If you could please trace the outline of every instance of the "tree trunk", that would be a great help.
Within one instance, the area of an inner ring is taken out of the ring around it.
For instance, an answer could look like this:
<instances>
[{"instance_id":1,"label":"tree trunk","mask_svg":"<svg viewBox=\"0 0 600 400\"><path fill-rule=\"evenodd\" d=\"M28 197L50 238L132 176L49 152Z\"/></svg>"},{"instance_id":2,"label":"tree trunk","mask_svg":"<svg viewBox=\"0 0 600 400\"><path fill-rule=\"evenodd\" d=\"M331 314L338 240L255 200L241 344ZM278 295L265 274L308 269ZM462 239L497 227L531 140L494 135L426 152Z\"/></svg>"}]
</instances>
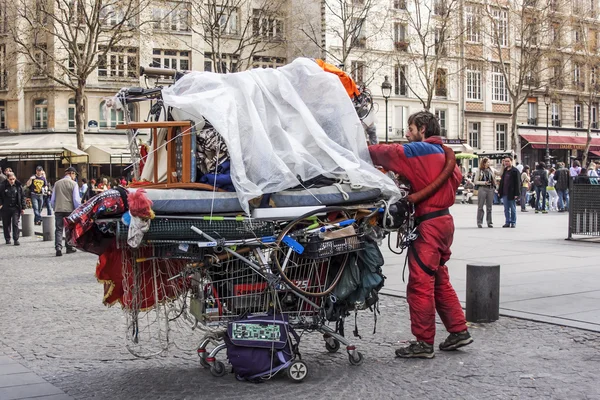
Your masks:
<instances>
[{"instance_id":1,"label":"tree trunk","mask_svg":"<svg viewBox=\"0 0 600 400\"><path fill-rule=\"evenodd\" d=\"M511 118L511 148L514 152L516 157L521 164L523 164L523 161L521 157L521 149L519 136L517 130L517 110L513 110Z\"/></svg>"},{"instance_id":2,"label":"tree trunk","mask_svg":"<svg viewBox=\"0 0 600 400\"><path fill-rule=\"evenodd\" d=\"M591 118L588 118L587 135L586 144L583 153L582 163L582 167L586 167L592 138L591 123ZM591 116L591 101L588 105L588 116Z\"/></svg>"},{"instance_id":3,"label":"tree trunk","mask_svg":"<svg viewBox=\"0 0 600 400\"><path fill-rule=\"evenodd\" d=\"M85 125L85 103L84 98L86 81L83 79L79 79L79 84L75 92L75 119L77 142L77 148L82 151L84 151L85 145L84 137ZM85 167L81 169L80 173L83 178L87 178L88 163L86 161Z\"/></svg>"}]
</instances>

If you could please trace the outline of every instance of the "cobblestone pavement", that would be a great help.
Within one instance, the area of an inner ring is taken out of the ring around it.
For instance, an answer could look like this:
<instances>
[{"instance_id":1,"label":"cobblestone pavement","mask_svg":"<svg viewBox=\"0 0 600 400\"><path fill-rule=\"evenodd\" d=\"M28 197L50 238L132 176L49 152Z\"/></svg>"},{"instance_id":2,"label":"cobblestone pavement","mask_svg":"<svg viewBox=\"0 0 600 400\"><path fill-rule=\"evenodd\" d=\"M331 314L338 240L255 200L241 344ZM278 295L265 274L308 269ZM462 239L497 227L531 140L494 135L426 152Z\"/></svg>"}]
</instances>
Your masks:
<instances>
[{"instance_id":1,"label":"cobblestone pavement","mask_svg":"<svg viewBox=\"0 0 600 400\"><path fill-rule=\"evenodd\" d=\"M101 304L102 286L94 279L95 256L80 253L55 258L51 243L24 238L20 247L0 245L1 304L0 351L12 357L73 397L80 399L221 399L238 398L353 399L413 398L422 399L549 399L600 399L600 390L597 381L600 364L600 334L504 317L493 324L472 325L471 330L476 342L463 350L450 353L438 352L433 360L403 360L394 358L393 350L398 340L411 339L405 299L383 296L376 334L372 334L373 324L372 313L363 313L357 318L362 339L354 340L366 359L361 367L350 366L345 352L328 354L318 334L303 337L301 349L310 369L309 376L302 384L295 384L282 376L262 384L237 382L231 373L218 379L200 367L196 355L173 350L168 355L146 360L133 357L125 348L123 315L119 308L106 308ZM438 342L444 338L443 326L439 324ZM350 318L346 330L350 335L353 328Z\"/></svg>"}]
</instances>

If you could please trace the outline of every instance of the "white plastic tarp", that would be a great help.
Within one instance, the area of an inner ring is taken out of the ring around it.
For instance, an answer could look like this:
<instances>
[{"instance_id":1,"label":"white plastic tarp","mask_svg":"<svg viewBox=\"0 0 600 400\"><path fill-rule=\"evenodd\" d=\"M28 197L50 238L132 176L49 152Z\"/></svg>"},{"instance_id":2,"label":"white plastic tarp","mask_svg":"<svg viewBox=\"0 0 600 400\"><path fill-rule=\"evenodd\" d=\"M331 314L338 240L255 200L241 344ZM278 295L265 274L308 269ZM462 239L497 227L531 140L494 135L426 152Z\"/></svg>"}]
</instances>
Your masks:
<instances>
[{"instance_id":1,"label":"white plastic tarp","mask_svg":"<svg viewBox=\"0 0 600 400\"><path fill-rule=\"evenodd\" d=\"M399 197L399 192L393 181L373 167L368 151L364 131L351 101L337 76L324 71L311 59L299 58L290 64L276 69L258 69L232 74L220 74L204 72L194 72L186 75L175 84L162 92L165 104L179 110L180 118L201 121L203 115L216 129L226 142L231 158L231 176L243 209L249 214L248 201L265 193L274 193L299 185L298 176L304 181L322 174L329 177L348 178L352 184L380 188L387 197Z\"/></svg>"}]
</instances>

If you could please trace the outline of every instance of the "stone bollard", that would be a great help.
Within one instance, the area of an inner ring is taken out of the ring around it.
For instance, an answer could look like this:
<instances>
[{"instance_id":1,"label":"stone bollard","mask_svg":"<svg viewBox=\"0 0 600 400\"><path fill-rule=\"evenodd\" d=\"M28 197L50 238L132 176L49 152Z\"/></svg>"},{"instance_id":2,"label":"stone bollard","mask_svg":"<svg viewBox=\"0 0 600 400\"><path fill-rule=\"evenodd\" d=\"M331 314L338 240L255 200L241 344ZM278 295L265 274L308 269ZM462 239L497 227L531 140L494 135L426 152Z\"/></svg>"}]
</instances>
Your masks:
<instances>
[{"instance_id":1,"label":"stone bollard","mask_svg":"<svg viewBox=\"0 0 600 400\"><path fill-rule=\"evenodd\" d=\"M53 241L55 237L55 220L54 215L50 215L52 216L42 216L42 225L43 237L43 241Z\"/></svg>"},{"instance_id":2,"label":"stone bollard","mask_svg":"<svg viewBox=\"0 0 600 400\"><path fill-rule=\"evenodd\" d=\"M21 216L22 226L22 236L25 237L33 236L34 232L34 215L29 213L26 213Z\"/></svg>"},{"instance_id":3,"label":"stone bollard","mask_svg":"<svg viewBox=\"0 0 600 400\"><path fill-rule=\"evenodd\" d=\"M499 316L500 269L500 265L494 264L479 263L477 264L467 264L466 289L466 318L468 322L492 322L498 320Z\"/></svg>"}]
</instances>

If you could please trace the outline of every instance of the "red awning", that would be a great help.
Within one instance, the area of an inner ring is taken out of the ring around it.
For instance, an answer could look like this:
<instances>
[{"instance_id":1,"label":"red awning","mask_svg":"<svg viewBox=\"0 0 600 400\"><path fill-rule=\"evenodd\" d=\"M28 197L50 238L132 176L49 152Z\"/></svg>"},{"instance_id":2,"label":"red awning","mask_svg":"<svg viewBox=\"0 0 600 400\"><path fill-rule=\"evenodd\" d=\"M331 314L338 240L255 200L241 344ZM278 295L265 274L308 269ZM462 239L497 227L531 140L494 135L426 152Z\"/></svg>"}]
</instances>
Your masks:
<instances>
[{"instance_id":1,"label":"red awning","mask_svg":"<svg viewBox=\"0 0 600 400\"><path fill-rule=\"evenodd\" d=\"M550 135L548 141L550 149L561 149L584 150L587 139L585 136L566 136ZM543 149L546 145L546 135L528 134L520 134L521 137L530 143L531 147L537 149ZM600 137L594 137L591 142L590 151L600 151Z\"/></svg>"},{"instance_id":2,"label":"red awning","mask_svg":"<svg viewBox=\"0 0 600 400\"><path fill-rule=\"evenodd\" d=\"M600 151L590 151L590 152L592 155L593 156L600 158Z\"/></svg>"}]
</instances>

